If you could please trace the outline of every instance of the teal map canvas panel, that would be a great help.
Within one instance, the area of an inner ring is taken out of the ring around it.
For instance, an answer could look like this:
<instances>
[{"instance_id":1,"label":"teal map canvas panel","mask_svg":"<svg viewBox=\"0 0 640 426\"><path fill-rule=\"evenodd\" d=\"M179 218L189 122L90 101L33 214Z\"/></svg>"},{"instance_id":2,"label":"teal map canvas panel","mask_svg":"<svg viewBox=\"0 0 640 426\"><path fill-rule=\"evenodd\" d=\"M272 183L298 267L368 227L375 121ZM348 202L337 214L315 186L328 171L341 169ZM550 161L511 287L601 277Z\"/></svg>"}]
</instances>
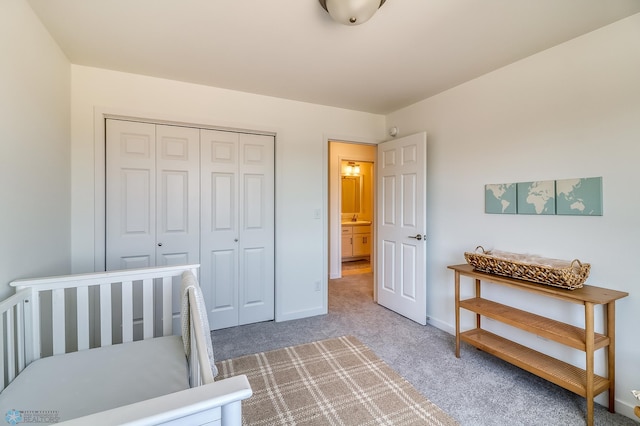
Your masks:
<instances>
[{"instance_id":1,"label":"teal map canvas panel","mask_svg":"<svg viewBox=\"0 0 640 426\"><path fill-rule=\"evenodd\" d=\"M544 215L553 215L556 213L555 194L555 181L536 181L534 182L527 182L517 183L517 214Z\"/></svg>"},{"instance_id":2,"label":"teal map canvas panel","mask_svg":"<svg viewBox=\"0 0 640 426\"><path fill-rule=\"evenodd\" d=\"M559 180L556 181L557 200L557 215L578 215L603 216L602 189L602 177L592 177L590 178L582 178Z\"/></svg>"},{"instance_id":3,"label":"teal map canvas panel","mask_svg":"<svg viewBox=\"0 0 640 426\"><path fill-rule=\"evenodd\" d=\"M509 184L485 184L485 213L498 214L516 214L516 184L511 183Z\"/></svg>"}]
</instances>

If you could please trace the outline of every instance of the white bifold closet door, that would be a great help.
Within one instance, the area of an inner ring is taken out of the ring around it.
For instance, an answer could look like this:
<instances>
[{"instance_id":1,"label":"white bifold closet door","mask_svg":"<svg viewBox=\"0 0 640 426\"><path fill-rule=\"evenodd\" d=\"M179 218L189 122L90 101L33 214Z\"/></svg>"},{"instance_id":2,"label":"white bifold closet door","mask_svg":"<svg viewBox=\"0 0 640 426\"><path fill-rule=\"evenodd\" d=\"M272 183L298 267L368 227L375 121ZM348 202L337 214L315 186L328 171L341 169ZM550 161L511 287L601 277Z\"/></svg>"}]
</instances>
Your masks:
<instances>
[{"instance_id":1,"label":"white bifold closet door","mask_svg":"<svg viewBox=\"0 0 640 426\"><path fill-rule=\"evenodd\" d=\"M195 263L199 262L200 225L199 134L199 129L115 120L107 120L107 144L106 260L106 269L110 270Z\"/></svg>"},{"instance_id":2,"label":"white bifold closet door","mask_svg":"<svg viewBox=\"0 0 640 426\"><path fill-rule=\"evenodd\" d=\"M216 329L274 319L274 136L202 130L201 141L201 281L214 282L215 286L203 287L211 329Z\"/></svg>"},{"instance_id":3,"label":"white bifold closet door","mask_svg":"<svg viewBox=\"0 0 640 426\"><path fill-rule=\"evenodd\" d=\"M274 136L268 136L108 119L106 123L107 182L106 195L106 270L193 263L201 263L200 282L209 314L210 328L215 329L274 319ZM179 294L173 294L174 312L178 312ZM134 306L134 316L138 318L138 308Z\"/></svg>"}]
</instances>

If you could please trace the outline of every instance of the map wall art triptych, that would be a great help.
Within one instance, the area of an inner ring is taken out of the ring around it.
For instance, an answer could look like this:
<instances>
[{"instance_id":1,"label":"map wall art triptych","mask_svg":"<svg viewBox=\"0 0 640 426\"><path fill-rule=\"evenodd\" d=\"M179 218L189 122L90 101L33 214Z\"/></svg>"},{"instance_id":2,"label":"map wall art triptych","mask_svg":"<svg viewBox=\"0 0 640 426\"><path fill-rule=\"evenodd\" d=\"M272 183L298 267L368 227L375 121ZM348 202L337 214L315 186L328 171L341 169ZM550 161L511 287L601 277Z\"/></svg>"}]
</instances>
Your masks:
<instances>
[{"instance_id":1,"label":"map wall art triptych","mask_svg":"<svg viewBox=\"0 0 640 426\"><path fill-rule=\"evenodd\" d=\"M560 215L603 216L602 191L602 177L582 178L500 184L485 184L485 213L494 214Z\"/></svg>"}]
</instances>

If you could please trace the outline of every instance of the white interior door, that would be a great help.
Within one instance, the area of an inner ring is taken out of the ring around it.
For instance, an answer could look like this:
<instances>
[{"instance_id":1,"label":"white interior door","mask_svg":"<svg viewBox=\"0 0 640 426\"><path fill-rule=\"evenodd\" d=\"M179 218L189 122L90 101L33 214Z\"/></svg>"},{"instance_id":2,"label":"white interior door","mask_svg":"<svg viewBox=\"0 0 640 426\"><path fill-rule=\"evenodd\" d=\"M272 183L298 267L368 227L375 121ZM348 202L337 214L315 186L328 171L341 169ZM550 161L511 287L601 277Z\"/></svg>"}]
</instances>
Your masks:
<instances>
[{"instance_id":1,"label":"white interior door","mask_svg":"<svg viewBox=\"0 0 640 426\"><path fill-rule=\"evenodd\" d=\"M376 222L377 254L377 293L378 303L422 325L426 324L426 152L426 132L378 144L378 163L377 186L378 190Z\"/></svg>"},{"instance_id":2,"label":"white interior door","mask_svg":"<svg viewBox=\"0 0 640 426\"><path fill-rule=\"evenodd\" d=\"M217 329L274 319L274 136L242 134L222 131L203 130L201 150L202 225L201 238L201 283L209 311L208 315L211 329Z\"/></svg>"}]
</instances>

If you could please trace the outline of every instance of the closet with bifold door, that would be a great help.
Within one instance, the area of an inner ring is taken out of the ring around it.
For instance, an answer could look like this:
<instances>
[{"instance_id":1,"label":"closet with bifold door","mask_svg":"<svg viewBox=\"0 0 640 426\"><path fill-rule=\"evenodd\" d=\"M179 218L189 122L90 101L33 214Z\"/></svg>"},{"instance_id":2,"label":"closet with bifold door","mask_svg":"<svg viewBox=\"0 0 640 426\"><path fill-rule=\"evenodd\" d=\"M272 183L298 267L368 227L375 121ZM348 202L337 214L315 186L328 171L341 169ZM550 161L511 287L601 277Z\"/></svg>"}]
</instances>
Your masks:
<instances>
[{"instance_id":1,"label":"closet with bifold door","mask_svg":"<svg viewBox=\"0 0 640 426\"><path fill-rule=\"evenodd\" d=\"M106 269L110 270L195 263L201 264L199 279L207 308L211 330L274 319L274 135L268 135L226 131L116 119L106 119ZM175 323L179 320L179 293L172 296ZM141 318L144 306L124 307L133 310L134 318ZM132 291L144 291L144 283L134 283ZM158 294L156 303L165 303Z\"/></svg>"},{"instance_id":2,"label":"closet with bifold door","mask_svg":"<svg viewBox=\"0 0 640 426\"><path fill-rule=\"evenodd\" d=\"M213 326L220 328L274 319L274 137L270 136L209 130L201 130L201 281L216 283L208 301L209 316Z\"/></svg>"}]
</instances>

